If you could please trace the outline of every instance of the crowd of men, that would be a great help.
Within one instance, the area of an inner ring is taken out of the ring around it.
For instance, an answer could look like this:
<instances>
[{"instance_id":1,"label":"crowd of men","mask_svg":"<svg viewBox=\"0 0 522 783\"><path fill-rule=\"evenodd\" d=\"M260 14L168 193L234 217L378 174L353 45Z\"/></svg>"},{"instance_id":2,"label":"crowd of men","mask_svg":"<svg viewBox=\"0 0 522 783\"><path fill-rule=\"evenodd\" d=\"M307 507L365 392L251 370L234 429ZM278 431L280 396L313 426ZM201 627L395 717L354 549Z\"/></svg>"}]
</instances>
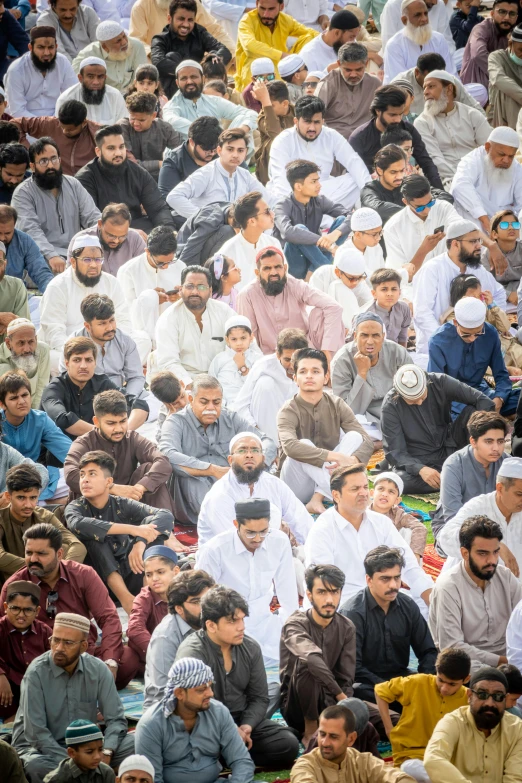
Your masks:
<instances>
[{"instance_id":1,"label":"crowd of men","mask_svg":"<svg viewBox=\"0 0 522 783\"><path fill-rule=\"evenodd\" d=\"M257 768L300 783L510 783L522 779L522 287L522 10L511 0L395 0L364 0L346 5L328 0L43 0L0 0L0 779L17 783L214 783L226 769L234 783L251 783ZM122 689L142 679L143 698L130 731ZM410 496L433 501L430 516L407 505Z\"/></svg>"}]
</instances>

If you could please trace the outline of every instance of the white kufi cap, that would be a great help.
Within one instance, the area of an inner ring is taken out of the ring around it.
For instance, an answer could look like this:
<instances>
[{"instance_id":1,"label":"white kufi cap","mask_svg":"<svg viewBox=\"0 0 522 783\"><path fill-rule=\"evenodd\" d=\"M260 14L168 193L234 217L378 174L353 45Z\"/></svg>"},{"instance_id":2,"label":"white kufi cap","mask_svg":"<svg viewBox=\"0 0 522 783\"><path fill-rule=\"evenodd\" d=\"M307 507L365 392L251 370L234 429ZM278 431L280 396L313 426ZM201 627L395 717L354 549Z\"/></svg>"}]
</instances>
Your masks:
<instances>
[{"instance_id":1,"label":"white kufi cap","mask_svg":"<svg viewBox=\"0 0 522 783\"><path fill-rule=\"evenodd\" d=\"M363 255L359 250L348 248L341 246L336 252L333 265L346 274L357 276L364 274L366 272L366 268Z\"/></svg>"},{"instance_id":2,"label":"white kufi cap","mask_svg":"<svg viewBox=\"0 0 522 783\"><path fill-rule=\"evenodd\" d=\"M511 147L518 149L520 142L518 134L514 129L503 126L499 126L491 131L488 137L488 142L496 143Z\"/></svg>"},{"instance_id":3,"label":"white kufi cap","mask_svg":"<svg viewBox=\"0 0 522 783\"><path fill-rule=\"evenodd\" d=\"M124 30L123 26L117 21L106 20L97 25L96 32L96 38L98 42L105 42L119 36Z\"/></svg>"},{"instance_id":4,"label":"white kufi cap","mask_svg":"<svg viewBox=\"0 0 522 783\"><path fill-rule=\"evenodd\" d=\"M455 319L460 326L469 329L477 328L483 325L486 319L486 315L487 309L485 303L480 299L469 296L464 296L455 304Z\"/></svg>"},{"instance_id":5,"label":"white kufi cap","mask_svg":"<svg viewBox=\"0 0 522 783\"><path fill-rule=\"evenodd\" d=\"M305 65L305 62L301 55L297 54L290 54L289 56L281 59L278 66L279 74L283 77L289 77L295 73Z\"/></svg>"},{"instance_id":6,"label":"white kufi cap","mask_svg":"<svg viewBox=\"0 0 522 783\"><path fill-rule=\"evenodd\" d=\"M266 57L262 57L253 60L251 64L251 76L258 76L266 74L271 74L275 73L275 67L273 62L270 58Z\"/></svg>"},{"instance_id":7,"label":"white kufi cap","mask_svg":"<svg viewBox=\"0 0 522 783\"><path fill-rule=\"evenodd\" d=\"M382 218L376 210L367 207L363 207L354 211L351 217L351 231L366 231L382 227Z\"/></svg>"}]
</instances>

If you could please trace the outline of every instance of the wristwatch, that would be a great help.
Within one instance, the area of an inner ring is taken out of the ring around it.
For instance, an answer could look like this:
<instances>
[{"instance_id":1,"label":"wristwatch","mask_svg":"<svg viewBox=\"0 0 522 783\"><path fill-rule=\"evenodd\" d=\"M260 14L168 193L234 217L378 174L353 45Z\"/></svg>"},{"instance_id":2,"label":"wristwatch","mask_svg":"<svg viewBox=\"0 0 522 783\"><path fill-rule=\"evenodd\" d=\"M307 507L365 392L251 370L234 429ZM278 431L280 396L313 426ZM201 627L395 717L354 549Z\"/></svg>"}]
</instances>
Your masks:
<instances>
[{"instance_id":1,"label":"wristwatch","mask_svg":"<svg viewBox=\"0 0 522 783\"><path fill-rule=\"evenodd\" d=\"M113 659L108 659L104 661L108 667L113 668L118 668L118 662Z\"/></svg>"},{"instance_id":2,"label":"wristwatch","mask_svg":"<svg viewBox=\"0 0 522 783\"><path fill-rule=\"evenodd\" d=\"M245 375L248 371L248 367L245 365L241 366L238 371L240 375Z\"/></svg>"}]
</instances>

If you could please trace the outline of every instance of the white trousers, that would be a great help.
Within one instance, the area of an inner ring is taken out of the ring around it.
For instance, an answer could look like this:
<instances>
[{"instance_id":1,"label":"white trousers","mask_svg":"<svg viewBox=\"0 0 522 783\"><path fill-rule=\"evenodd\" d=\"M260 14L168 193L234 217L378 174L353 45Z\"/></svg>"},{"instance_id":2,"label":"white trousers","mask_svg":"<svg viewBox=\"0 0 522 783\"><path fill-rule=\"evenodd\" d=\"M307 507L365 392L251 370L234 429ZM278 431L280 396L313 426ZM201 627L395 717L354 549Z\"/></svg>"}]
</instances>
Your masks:
<instances>
[{"instance_id":1,"label":"white trousers","mask_svg":"<svg viewBox=\"0 0 522 783\"><path fill-rule=\"evenodd\" d=\"M431 783L431 779L426 772L423 762L418 759L411 759L404 762L401 766L401 770L413 778L420 783Z\"/></svg>"},{"instance_id":2,"label":"white trousers","mask_svg":"<svg viewBox=\"0 0 522 783\"><path fill-rule=\"evenodd\" d=\"M284 391L274 380L271 376L267 375L258 379L252 391L249 408L250 414L256 423L259 429L269 437L278 445L279 441L277 426L277 415L280 409L287 400Z\"/></svg>"}]
</instances>

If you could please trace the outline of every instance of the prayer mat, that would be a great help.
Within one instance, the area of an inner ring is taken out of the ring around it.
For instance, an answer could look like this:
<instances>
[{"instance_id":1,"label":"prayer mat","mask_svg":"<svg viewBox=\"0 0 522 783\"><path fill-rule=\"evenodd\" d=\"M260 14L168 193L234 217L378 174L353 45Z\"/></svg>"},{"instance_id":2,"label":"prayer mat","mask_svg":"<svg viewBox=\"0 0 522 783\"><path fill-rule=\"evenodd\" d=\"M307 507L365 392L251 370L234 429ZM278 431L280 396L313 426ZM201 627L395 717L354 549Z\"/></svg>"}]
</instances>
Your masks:
<instances>
[{"instance_id":1,"label":"prayer mat","mask_svg":"<svg viewBox=\"0 0 522 783\"><path fill-rule=\"evenodd\" d=\"M440 496L440 492L432 492L434 493L421 494L419 495L403 496L403 501L415 508L415 505L409 502L411 499L436 506L439 500Z\"/></svg>"},{"instance_id":2,"label":"prayer mat","mask_svg":"<svg viewBox=\"0 0 522 783\"><path fill-rule=\"evenodd\" d=\"M445 560L439 556L435 549L433 544L428 544L425 549L422 562L424 571L435 580L439 575L444 564Z\"/></svg>"},{"instance_id":3,"label":"prayer mat","mask_svg":"<svg viewBox=\"0 0 522 783\"><path fill-rule=\"evenodd\" d=\"M198 543L197 526L175 524L174 529L174 533L179 541L186 546L197 546Z\"/></svg>"}]
</instances>

